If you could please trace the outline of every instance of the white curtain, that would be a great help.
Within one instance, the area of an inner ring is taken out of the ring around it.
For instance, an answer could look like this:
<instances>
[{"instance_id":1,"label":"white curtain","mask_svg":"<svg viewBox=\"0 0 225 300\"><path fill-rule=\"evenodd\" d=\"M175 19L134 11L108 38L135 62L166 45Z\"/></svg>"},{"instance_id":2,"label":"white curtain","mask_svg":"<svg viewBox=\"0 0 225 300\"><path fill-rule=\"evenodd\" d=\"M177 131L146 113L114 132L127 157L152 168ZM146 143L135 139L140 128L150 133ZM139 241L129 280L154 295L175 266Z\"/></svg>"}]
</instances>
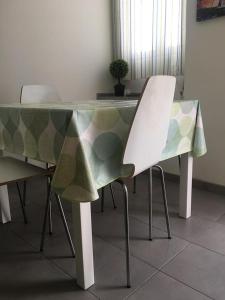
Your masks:
<instances>
[{"instance_id":1,"label":"white curtain","mask_svg":"<svg viewBox=\"0 0 225 300\"><path fill-rule=\"evenodd\" d=\"M112 0L113 6L113 34L114 58L122 58L128 62L129 66L129 73L128 78L133 79L145 78L152 75L161 74L175 75L176 76L183 75L185 32L185 14L186 0Z\"/></svg>"}]
</instances>

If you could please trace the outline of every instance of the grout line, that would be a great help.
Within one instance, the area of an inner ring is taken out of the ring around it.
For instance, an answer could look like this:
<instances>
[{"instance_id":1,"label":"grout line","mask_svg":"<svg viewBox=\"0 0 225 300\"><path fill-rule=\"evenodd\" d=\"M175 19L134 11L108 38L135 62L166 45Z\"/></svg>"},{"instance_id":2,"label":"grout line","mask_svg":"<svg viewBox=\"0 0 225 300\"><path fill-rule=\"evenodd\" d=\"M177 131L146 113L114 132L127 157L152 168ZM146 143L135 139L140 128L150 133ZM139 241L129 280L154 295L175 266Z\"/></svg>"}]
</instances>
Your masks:
<instances>
[{"instance_id":1,"label":"grout line","mask_svg":"<svg viewBox=\"0 0 225 300\"><path fill-rule=\"evenodd\" d=\"M193 184L193 188L197 189L197 190L206 192L207 193L214 194L222 196L225 195L225 186L221 186L223 187L223 193L219 192L208 189L204 189L203 187L195 186ZM200 218L204 219L202 220L207 220L213 223L222 224L220 225L225 225L225 224L219 222L219 220L221 217L225 215L225 209L224 211L216 220L212 220L208 218L203 216L201 217ZM179 186L179 184L178 180L175 180L170 178L166 178L168 181ZM169 173L165 173L166 175L174 177L174 176L178 178L180 176L178 175L174 175ZM157 174L153 174L153 178L158 178L157 172L154 172ZM178 206L178 202L177 204L172 204L174 207L174 205ZM157 183L157 188L159 188L160 184L159 182L159 187ZM196 215L194 215L192 216L198 217L200 217ZM133 194L132 191L129 191L129 192ZM146 175L144 172L142 175ZM120 189L118 188L114 188L118 190ZM206 184L208 184L207 182ZM212 185L214 185L213 183ZM169 205L171 205L170 203Z\"/></svg>"},{"instance_id":2,"label":"grout line","mask_svg":"<svg viewBox=\"0 0 225 300\"><path fill-rule=\"evenodd\" d=\"M90 290L92 286L86 290L88 292L97 299L100 300L101 300L100 296L99 296L93 292L91 291ZM95 284L94 283L94 285L95 285Z\"/></svg>"},{"instance_id":3,"label":"grout line","mask_svg":"<svg viewBox=\"0 0 225 300\"><path fill-rule=\"evenodd\" d=\"M185 246L185 248L178 253L166 263L159 268L157 268L157 272L154 273L153 276L152 276L146 280L130 294L126 297L123 299L125 300L127 299L136 293L140 290L154 278L157 274L162 273L176 281L180 282L181 284L186 286L199 293L205 296L207 296L207 298L214 300L214 299L205 294L189 285L184 282L181 281L174 277L170 276L171 275L166 273L162 270L163 268L163 267L175 259L183 250L189 246L191 245L189 244Z\"/></svg>"},{"instance_id":4,"label":"grout line","mask_svg":"<svg viewBox=\"0 0 225 300\"><path fill-rule=\"evenodd\" d=\"M144 260L143 260L135 255L132 255L134 258L152 267L156 270L151 276L146 279L127 296L124 299L128 298L139 290L148 282L159 273L161 272L167 276L172 278L177 281L198 292L203 295L209 297L209 296L192 287L177 279L164 272L162 269L168 264L172 262L177 256L189 246L192 245L196 245L202 248L219 255L225 256L225 254L220 253L214 250L212 250L197 243L188 240L178 235L174 234L174 237L176 237L185 241L189 243L180 251L166 262L159 268L157 268ZM56 268L74 280L76 279L66 272L51 259L48 259L45 255L40 252L39 251L39 255L42 256L45 260L50 262ZM10 232L25 242L25 244L29 245L35 250L36 250L32 244L26 240L16 232L9 228ZM103 238L95 234L93 234L102 240L106 243L115 248L120 250L120 251L124 252L124 250L120 247L116 246ZM212 223L225 225L216 221L213 221L203 217L194 216L195 218L200 219L205 219ZM132 215L130 217L137 221L146 225L147 225L147 223L143 221ZM167 231L157 226L152 226L157 229L158 229L163 232ZM89 291L87 291L91 294L96 297L100 297L93 293ZM42 207L42 205L36 202L35 203L36 205ZM116 213L121 215L122 213L117 210ZM58 217L58 214L53 211L53 213L55 213Z\"/></svg>"},{"instance_id":5,"label":"grout line","mask_svg":"<svg viewBox=\"0 0 225 300\"><path fill-rule=\"evenodd\" d=\"M11 233L18 237L21 240L28 246L29 246L33 249L36 254L37 254L45 260L49 262L52 266L53 264L58 270L63 271L64 274L73 279L74 279L73 277L62 269L50 259L49 259L45 256L44 252L37 251L37 250L34 245L25 239L20 235L16 232L11 229L10 228Z\"/></svg>"},{"instance_id":6,"label":"grout line","mask_svg":"<svg viewBox=\"0 0 225 300\"><path fill-rule=\"evenodd\" d=\"M13 229L9 228L9 230L12 234L16 236L21 240L28 246L29 246L33 249L35 253L42 257L44 259L49 262L56 267L57 267L58 270L63 271L64 274L75 280L70 274L66 272L59 266L55 263L54 263L53 259L49 259L44 253L45 252L42 252L38 251L34 245L30 242L28 240L24 239L24 237L19 234L15 231Z\"/></svg>"},{"instance_id":7,"label":"grout line","mask_svg":"<svg viewBox=\"0 0 225 300\"><path fill-rule=\"evenodd\" d=\"M125 250L124 249L120 247L115 245L109 241L96 234L94 234L96 237L102 240L106 243L108 244L115 249L119 250L124 253L125 253ZM144 260L132 254L131 255L132 257L142 262L143 263L144 263L157 270L158 270L158 268L154 266L148 262L147 262Z\"/></svg>"},{"instance_id":8,"label":"grout line","mask_svg":"<svg viewBox=\"0 0 225 300\"><path fill-rule=\"evenodd\" d=\"M23 241L26 245L31 247L36 253L37 251L37 250L34 245L30 243L30 242L23 238L23 236L22 236L15 231L11 228L9 228L9 230L13 235L18 236L16 237ZM39 253L40 255L41 257L41 253Z\"/></svg>"},{"instance_id":9,"label":"grout line","mask_svg":"<svg viewBox=\"0 0 225 300\"><path fill-rule=\"evenodd\" d=\"M138 286L129 294L123 299L125 300L127 299L136 293L150 281L159 273L161 272L158 270L156 270L151 276L147 278Z\"/></svg>"},{"instance_id":10,"label":"grout line","mask_svg":"<svg viewBox=\"0 0 225 300\"><path fill-rule=\"evenodd\" d=\"M186 238L182 236L172 232L172 235L177 238L185 241L191 244L195 245L212 252L219 255L224 256L225 256L225 253L222 253L218 251L211 249L196 242L189 240ZM137 221L143 224L148 225L148 223L142 220L141 220L135 216L134 215L130 215L129 217L135 219L135 221ZM153 229L154 228L158 230L162 231L166 233L166 230L160 227L153 225ZM201 220L201 219L205 220L206 219L197 216L193 216L196 218ZM117 211L116 213L120 214L118 215L123 215L123 213ZM218 224L217 222L209 221L214 224ZM222 226L223 224L225 228L225 226L223 223ZM219 224L221 224L220 222Z\"/></svg>"},{"instance_id":11,"label":"grout line","mask_svg":"<svg viewBox=\"0 0 225 300\"><path fill-rule=\"evenodd\" d=\"M199 290L195 288L194 288L188 284L182 281L177 278L174 277L162 270L160 272L169 277L175 280L188 287L203 295L212 300L216 300L215 299L210 297L210 296Z\"/></svg>"},{"instance_id":12,"label":"grout line","mask_svg":"<svg viewBox=\"0 0 225 300\"><path fill-rule=\"evenodd\" d=\"M16 232L14 231L10 228L7 229L11 232L11 234L15 236L25 243L25 247L27 245L33 249L35 253L41 257L50 265L54 267L55 271L59 271L61 274L65 275L68 279L72 279L78 288L80 289L80 288L76 283L76 278L75 278L68 273L60 266L54 262L54 259L50 259L46 256L45 256L44 252L37 251L37 250L34 245L29 242ZM97 299L101 299L96 295L94 294L90 291L88 290L84 291L90 294L96 298ZM75 257L74 260L76 259Z\"/></svg>"},{"instance_id":13,"label":"grout line","mask_svg":"<svg viewBox=\"0 0 225 300\"><path fill-rule=\"evenodd\" d=\"M34 245L29 242L16 232L10 228L8 229L11 233L11 234L15 236L25 243L26 245L30 247L34 250L35 254L39 255L43 259L50 265L53 267L54 267L55 271L59 271L61 274L66 275L66 276L68 279L72 279L78 288L80 289L80 288L76 283L76 279L67 272L59 265L54 262L54 259L49 259L44 253L44 252L37 251L37 250ZM91 291L88 290L84 291L90 294L96 298L96 299L100 299L99 296L96 295L91 292ZM74 262L75 260L77 258L74 258Z\"/></svg>"},{"instance_id":14,"label":"grout line","mask_svg":"<svg viewBox=\"0 0 225 300\"><path fill-rule=\"evenodd\" d=\"M149 283L160 273L161 273L170 278L171 278L176 281L194 291L206 297L210 300L214 300L216 299L212 298L206 294L194 288L179 280L160 270L157 271L159 272L154 273L154 275L143 283L143 284L136 289L130 294L123 299L123 300L127 300L128 299L132 296L134 295L145 286Z\"/></svg>"},{"instance_id":15,"label":"grout line","mask_svg":"<svg viewBox=\"0 0 225 300\"><path fill-rule=\"evenodd\" d=\"M167 276L172 278L177 281L181 283L203 295L208 297L210 300L209 296L194 288L183 282L172 276L171 276L162 270L163 267L168 264L176 258L184 249L190 245L191 244L188 244L180 251L168 261L159 268L153 266L149 263L132 254L133 257L149 265L155 269L155 272L148 277L138 286L128 295L123 299L127 299L134 294L149 282L154 277L159 273L161 272ZM73 279L75 282L75 278L66 272L51 259L48 259L43 253L39 252L38 254L43 257L46 261L56 269L67 276L67 277ZM9 228L9 230L12 234L16 236L26 244L30 246L35 250L36 250L33 245L26 240L17 233L13 231L13 230ZM100 239L114 248L118 249L123 252L125 252L121 248L114 245L103 238L98 236L99 235L93 234L96 236ZM98 299L100 299L99 296L92 292L88 290L86 291Z\"/></svg>"},{"instance_id":16,"label":"grout line","mask_svg":"<svg viewBox=\"0 0 225 300\"><path fill-rule=\"evenodd\" d=\"M182 249L173 256L170 258L159 267L157 267L153 265L149 262L139 257L132 253L131 256L136 259L142 262L159 271L166 265L172 261L170 260L172 260L177 256L183 251L187 248L185 247L192 245L189 243L186 245L185 245L183 249ZM115 249L118 249L124 253L126 251L123 248L115 245L111 242L106 239L105 239L100 236L96 234L94 234L96 237L102 240L106 243L108 244ZM151 241L148 242L151 243Z\"/></svg>"},{"instance_id":17,"label":"grout line","mask_svg":"<svg viewBox=\"0 0 225 300\"><path fill-rule=\"evenodd\" d=\"M211 249L196 242L192 241L191 241L180 236L175 234L172 235L177 238L182 239L187 242L191 245L191 244L202 248L218 255L223 256L225 257L225 253L222 253L215 250ZM165 230L164 230L159 227L153 226L154 227L159 230L166 232Z\"/></svg>"},{"instance_id":18,"label":"grout line","mask_svg":"<svg viewBox=\"0 0 225 300\"><path fill-rule=\"evenodd\" d=\"M154 269L154 272L141 283L134 289L133 290L131 293L126 296L126 297L130 295L139 288L140 285L142 285L149 280L157 273L159 272L159 269L155 267L149 263L145 261L140 258L135 256L136 255L131 254L131 257L135 258L136 260L140 261L145 264L149 266ZM109 245L111 245L109 246L117 250L118 250L124 254L125 251L122 248L118 247L111 243L107 240L106 240L100 236L96 235L98 234L92 234L96 237L101 240L105 243ZM100 266L99 268L95 268L96 270L102 267ZM126 299L125 297L124 299Z\"/></svg>"},{"instance_id":19,"label":"grout line","mask_svg":"<svg viewBox=\"0 0 225 300\"><path fill-rule=\"evenodd\" d=\"M189 242L183 249L178 252L166 262L159 268L160 272L162 269L163 268L170 263L175 259L176 259L176 257L182 253L185 249L191 245Z\"/></svg>"},{"instance_id":20,"label":"grout line","mask_svg":"<svg viewBox=\"0 0 225 300\"><path fill-rule=\"evenodd\" d=\"M186 243L187 241L187 245L185 245L183 249L182 249L167 261L160 267L157 267L139 257L138 257L134 254L132 254L133 257L141 261L146 264L147 264L156 269L159 270L167 264L174 258L183 251L184 251L187 246L191 245L191 242L187 240L183 239ZM108 240L103 238L97 234L94 233L95 236L101 239L105 242L109 244L113 247L122 251L122 252L126 252L125 251L122 247L114 245L113 243ZM140 221L140 223L147 224L144 222L142 222L138 219L132 216L129 217L132 218L136 221ZM155 228L163 232L167 232L166 231L159 229L156 226ZM122 214L119 213L121 217Z\"/></svg>"}]
</instances>

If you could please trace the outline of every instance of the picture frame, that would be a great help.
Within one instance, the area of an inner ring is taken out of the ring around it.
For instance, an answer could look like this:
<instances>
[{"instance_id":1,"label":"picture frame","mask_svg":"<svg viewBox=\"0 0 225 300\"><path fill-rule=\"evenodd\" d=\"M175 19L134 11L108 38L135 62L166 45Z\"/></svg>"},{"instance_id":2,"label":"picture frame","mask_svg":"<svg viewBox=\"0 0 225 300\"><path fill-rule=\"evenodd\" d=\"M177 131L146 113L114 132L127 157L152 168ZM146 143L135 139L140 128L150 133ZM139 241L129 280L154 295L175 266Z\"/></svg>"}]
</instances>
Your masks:
<instances>
[{"instance_id":1,"label":"picture frame","mask_svg":"<svg viewBox=\"0 0 225 300\"><path fill-rule=\"evenodd\" d=\"M225 0L197 0L197 21L199 22L223 16L225 16Z\"/></svg>"}]
</instances>

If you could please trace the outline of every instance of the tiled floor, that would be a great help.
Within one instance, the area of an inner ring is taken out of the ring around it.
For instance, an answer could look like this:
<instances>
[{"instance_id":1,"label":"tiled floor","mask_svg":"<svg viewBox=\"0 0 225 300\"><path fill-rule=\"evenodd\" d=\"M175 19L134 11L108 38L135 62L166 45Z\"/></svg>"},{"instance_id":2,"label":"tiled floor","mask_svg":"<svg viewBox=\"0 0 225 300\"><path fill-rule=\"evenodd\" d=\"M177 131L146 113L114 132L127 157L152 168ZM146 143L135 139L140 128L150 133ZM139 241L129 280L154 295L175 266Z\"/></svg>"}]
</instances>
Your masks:
<instances>
[{"instance_id":1,"label":"tiled floor","mask_svg":"<svg viewBox=\"0 0 225 300\"><path fill-rule=\"evenodd\" d=\"M36 299L72 300L117 299L190 300L225 299L225 196L195 189L193 191L193 215L191 219L185 220L178 217L178 184L168 181L167 186L173 238L169 241L166 237L165 222L162 203L160 185L157 179L154 180L154 238L152 242L148 241L147 186L146 175L141 175L138 179L138 189L135 195L131 193L129 204L130 213L132 284L132 289L125 288L125 264L122 195L119 186L114 186L118 207L115 211L112 207L111 198L108 189L106 193L105 213L100 213L100 201L93 202L93 227L94 239L95 285L85 292L78 288L75 281L76 277L75 262L72 258L56 206L54 206L53 222L54 228L53 236L47 236L44 254L38 251L45 199L44 183L42 180L29 183L29 202L27 206L27 212L29 219L29 224L24 226L15 187L10 185L10 196L13 222L5 225L0 224L0 300L17 299L37 300ZM71 223L71 208L69 203L64 204L70 225Z\"/></svg>"}]
</instances>

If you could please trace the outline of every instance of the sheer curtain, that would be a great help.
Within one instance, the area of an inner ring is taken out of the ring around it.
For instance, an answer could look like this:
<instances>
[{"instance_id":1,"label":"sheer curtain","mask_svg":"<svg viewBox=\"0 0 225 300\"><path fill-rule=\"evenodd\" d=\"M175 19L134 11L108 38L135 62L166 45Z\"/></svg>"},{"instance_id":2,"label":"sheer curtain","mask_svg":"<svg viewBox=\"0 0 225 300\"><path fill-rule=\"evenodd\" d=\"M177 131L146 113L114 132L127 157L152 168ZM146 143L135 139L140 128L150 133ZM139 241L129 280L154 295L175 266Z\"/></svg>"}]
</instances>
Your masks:
<instances>
[{"instance_id":1,"label":"sheer curtain","mask_svg":"<svg viewBox=\"0 0 225 300\"><path fill-rule=\"evenodd\" d=\"M112 0L113 12L113 34L114 58L123 58L129 63L129 79L136 79L145 78L152 75L161 74L166 74L178 76L183 76L185 32L185 14L186 0Z\"/></svg>"}]
</instances>

